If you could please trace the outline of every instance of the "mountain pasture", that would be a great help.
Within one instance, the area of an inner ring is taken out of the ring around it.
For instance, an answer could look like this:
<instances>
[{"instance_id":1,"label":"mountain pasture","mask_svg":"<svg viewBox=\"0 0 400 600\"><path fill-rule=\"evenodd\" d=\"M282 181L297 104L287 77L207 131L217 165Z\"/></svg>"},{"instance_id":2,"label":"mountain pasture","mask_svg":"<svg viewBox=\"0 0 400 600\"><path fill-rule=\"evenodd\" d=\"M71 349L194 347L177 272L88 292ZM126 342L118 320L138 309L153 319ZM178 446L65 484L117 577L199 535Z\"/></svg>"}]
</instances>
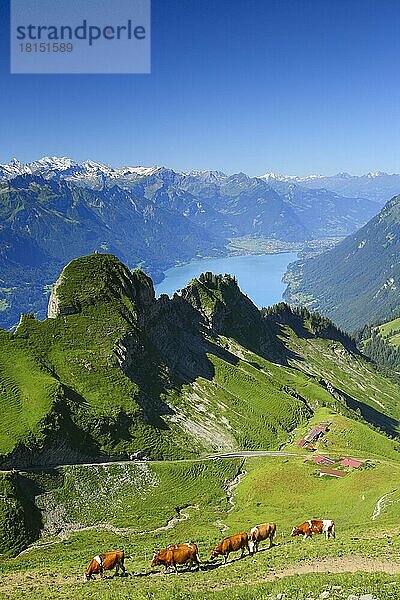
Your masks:
<instances>
[{"instance_id":1,"label":"mountain pasture","mask_svg":"<svg viewBox=\"0 0 400 600\"><path fill-rule=\"evenodd\" d=\"M300 456L236 459L211 459L202 461L96 466L64 467L61 471L62 485L36 498L44 516L53 527L40 541L15 558L3 558L0 565L0 593L6 598L120 598L207 598L211 592L236 598L269 598L282 591L290 598L301 598L335 588L332 598L346 598L352 593L379 592L379 598L393 598L398 584L400 546L399 539L400 493L398 487L400 463L377 459L370 468L351 471L347 477L340 480L318 477L317 466ZM225 567L208 563L209 551L223 537L245 530L264 520L277 522L277 537L271 550L264 547L253 557L246 555L241 561L233 554ZM198 574L181 567L179 575L164 575L159 568L150 568L153 551L179 542L193 542L198 545L202 569ZM90 558L111 549L124 549L129 577L100 580L84 585L81 577ZM337 540L316 536L306 542L290 537L291 528L306 518L335 518ZM296 579L295 575L315 571L314 575ZM105 505L105 499L112 491L112 504ZM232 489L229 484L235 479L240 482ZM379 515L373 519L382 498ZM145 478L140 474L144 468L148 472ZM360 572L350 576L355 569Z\"/></svg>"}]
</instances>

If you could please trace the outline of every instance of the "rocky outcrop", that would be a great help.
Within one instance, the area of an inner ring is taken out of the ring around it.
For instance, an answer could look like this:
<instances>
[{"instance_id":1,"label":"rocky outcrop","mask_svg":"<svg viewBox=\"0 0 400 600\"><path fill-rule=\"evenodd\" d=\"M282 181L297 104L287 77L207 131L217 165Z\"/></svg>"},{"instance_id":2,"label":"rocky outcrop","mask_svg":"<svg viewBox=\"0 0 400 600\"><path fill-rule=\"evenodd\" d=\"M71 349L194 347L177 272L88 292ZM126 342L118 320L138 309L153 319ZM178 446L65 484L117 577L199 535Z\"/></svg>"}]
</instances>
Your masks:
<instances>
[{"instance_id":1,"label":"rocky outcrop","mask_svg":"<svg viewBox=\"0 0 400 600\"><path fill-rule=\"evenodd\" d=\"M62 273L52 288L49 300L48 307L48 312L47 314L48 318L55 318L59 316L74 314L79 312L78 306L66 306L60 305L58 293L58 288L62 285L63 281L63 273Z\"/></svg>"}]
</instances>

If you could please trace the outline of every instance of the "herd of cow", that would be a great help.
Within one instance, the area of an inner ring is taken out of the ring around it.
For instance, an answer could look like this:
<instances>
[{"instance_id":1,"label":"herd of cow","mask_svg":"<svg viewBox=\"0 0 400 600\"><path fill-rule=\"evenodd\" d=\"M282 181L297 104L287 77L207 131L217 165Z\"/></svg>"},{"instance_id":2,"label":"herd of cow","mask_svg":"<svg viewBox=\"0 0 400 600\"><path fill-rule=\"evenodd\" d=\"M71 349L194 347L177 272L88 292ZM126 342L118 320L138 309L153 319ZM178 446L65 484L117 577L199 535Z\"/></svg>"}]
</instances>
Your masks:
<instances>
[{"instance_id":1,"label":"herd of cow","mask_svg":"<svg viewBox=\"0 0 400 600\"><path fill-rule=\"evenodd\" d=\"M214 560L219 555L223 556L225 565L230 553L241 550L241 559L247 550L250 555L256 554L260 542L268 539L271 548L273 544L273 540L276 534L276 523L265 523L253 527L249 534L245 532L226 537L213 548L211 552L210 560ZM193 543L181 543L169 546L163 550L154 553L151 568L162 564L166 571L171 568L177 573L177 566L189 564L189 571L194 564L197 570L201 569L197 545ZM98 573L102 578L104 571L116 568L115 575L118 575L120 567L124 575L126 570L124 564L124 550L119 551L111 551L104 554L95 556L91 561L84 574L84 581L93 580ZM291 537L302 535L304 539L311 538L313 534L325 534L327 540L331 536L335 539L335 524L333 520L327 519L323 520L308 520L292 529Z\"/></svg>"}]
</instances>

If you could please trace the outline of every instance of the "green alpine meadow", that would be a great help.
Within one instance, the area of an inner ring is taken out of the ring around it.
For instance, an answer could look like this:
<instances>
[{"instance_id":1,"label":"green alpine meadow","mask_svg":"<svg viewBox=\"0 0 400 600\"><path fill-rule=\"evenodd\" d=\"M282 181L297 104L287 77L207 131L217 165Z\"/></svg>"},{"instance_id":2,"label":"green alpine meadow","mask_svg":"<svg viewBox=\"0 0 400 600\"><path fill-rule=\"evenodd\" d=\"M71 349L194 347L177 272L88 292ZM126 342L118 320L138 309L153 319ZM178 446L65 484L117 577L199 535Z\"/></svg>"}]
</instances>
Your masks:
<instances>
[{"instance_id":1,"label":"green alpine meadow","mask_svg":"<svg viewBox=\"0 0 400 600\"><path fill-rule=\"evenodd\" d=\"M0 593L6 598L202 598L230 596L234 598L318 597L347 598L352 595L372 594L381 598L396 598L399 572L400 462L400 382L362 354L353 339L325 317L282 303L260 310L240 291L240 283L232 275L206 272L171 297L155 297L152 280L141 270L130 270L114 255L97 253L77 258L65 266L52 289L46 319L38 320L31 314L23 315L14 332L0 332L0 379L2 403L0 437ZM210 559L211 549L222 539L266 522L274 522L278 530L272 546L262 541L256 554L230 554L227 565ZM178 577L150 564L156 551L178 543L197 545L201 569L196 572L178 565ZM109 551L123 549L126 575L83 582L83 574L92 558ZM316 534L304 540L290 536L293 528L308 519L334 519L336 538Z\"/></svg>"}]
</instances>

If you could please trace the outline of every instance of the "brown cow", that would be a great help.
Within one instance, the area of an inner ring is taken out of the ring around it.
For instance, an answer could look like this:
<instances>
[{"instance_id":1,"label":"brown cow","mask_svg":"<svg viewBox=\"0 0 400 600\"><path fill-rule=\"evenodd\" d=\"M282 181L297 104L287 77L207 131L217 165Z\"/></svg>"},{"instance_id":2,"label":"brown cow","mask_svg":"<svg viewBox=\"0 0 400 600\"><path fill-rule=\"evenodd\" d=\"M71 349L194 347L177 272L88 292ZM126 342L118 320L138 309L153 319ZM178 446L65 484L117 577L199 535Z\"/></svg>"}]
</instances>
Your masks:
<instances>
[{"instance_id":1,"label":"brown cow","mask_svg":"<svg viewBox=\"0 0 400 600\"><path fill-rule=\"evenodd\" d=\"M291 535L292 538L298 535L303 535L303 540L307 539L308 537L312 537L313 533L320 534L326 533L325 534L328 540L331 534L334 539L335 537L335 524L333 520L329 519L322 520L309 520L300 525L293 528Z\"/></svg>"},{"instance_id":2,"label":"brown cow","mask_svg":"<svg viewBox=\"0 0 400 600\"><path fill-rule=\"evenodd\" d=\"M229 554L240 549L242 550L241 557L239 558L243 558L246 547L250 555L251 554L249 546L248 534L245 531L244 533L236 534L223 539L219 544L212 549L211 553L210 560L213 560L216 556L220 555L224 556L224 563L226 565Z\"/></svg>"},{"instance_id":3,"label":"brown cow","mask_svg":"<svg viewBox=\"0 0 400 600\"><path fill-rule=\"evenodd\" d=\"M269 548L273 546L273 539L276 534L276 523L265 523L256 526L251 529L249 537L249 546L251 553L257 552L259 543L264 540L269 539L270 544Z\"/></svg>"},{"instance_id":4,"label":"brown cow","mask_svg":"<svg viewBox=\"0 0 400 600\"><path fill-rule=\"evenodd\" d=\"M124 574L126 570L124 566L124 550L120 551L110 551L103 554L95 556L90 563L84 574L84 581L87 581L91 579L95 579L94 575L99 574L102 579L103 573L106 570L111 570L116 568L115 574L117 577L120 567Z\"/></svg>"},{"instance_id":5,"label":"brown cow","mask_svg":"<svg viewBox=\"0 0 400 600\"><path fill-rule=\"evenodd\" d=\"M192 567L194 562L197 566L198 571L200 568L200 562L198 554L198 548L196 544L192 543L180 543L182 544L170 545L165 549L154 553L152 562L151 563L151 568L163 564L165 567L165 573L171 566L177 574L177 565L182 565L189 562L189 571Z\"/></svg>"}]
</instances>

